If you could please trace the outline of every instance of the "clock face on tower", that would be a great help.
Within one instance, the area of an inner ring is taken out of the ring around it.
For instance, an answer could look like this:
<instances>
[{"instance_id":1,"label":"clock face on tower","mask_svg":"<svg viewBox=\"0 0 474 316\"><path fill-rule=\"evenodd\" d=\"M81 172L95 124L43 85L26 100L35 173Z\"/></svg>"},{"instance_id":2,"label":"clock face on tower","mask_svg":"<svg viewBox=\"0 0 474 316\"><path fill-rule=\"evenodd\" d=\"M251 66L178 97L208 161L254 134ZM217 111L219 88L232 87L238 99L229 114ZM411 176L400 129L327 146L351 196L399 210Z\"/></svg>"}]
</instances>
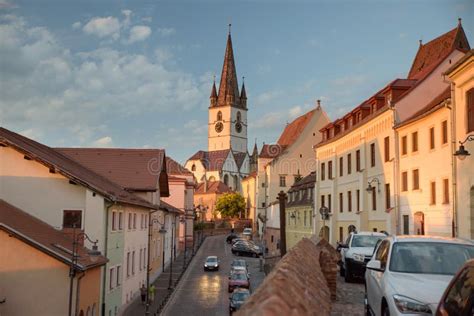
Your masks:
<instances>
[{"instance_id":1,"label":"clock face on tower","mask_svg":"<svg viewBox=\"0 0 474 316\"><path fill-rule=\"evenodd\" d=\"M242 131L242 124L239 122L238 121L235 125L235 128L238 134L239 133Z\"/></svg>"},{"instance_id":2,"label":"clock face on tower","mask_svg":"<svg viewBox=\"0 0 474 316\"><path fill-rule=\"evenodd\" d=\"M217 133L218 133L222 132L223 128L223 123L221 122L217 122L215 125L215 129Z\"/></svg>"}]
</instances>

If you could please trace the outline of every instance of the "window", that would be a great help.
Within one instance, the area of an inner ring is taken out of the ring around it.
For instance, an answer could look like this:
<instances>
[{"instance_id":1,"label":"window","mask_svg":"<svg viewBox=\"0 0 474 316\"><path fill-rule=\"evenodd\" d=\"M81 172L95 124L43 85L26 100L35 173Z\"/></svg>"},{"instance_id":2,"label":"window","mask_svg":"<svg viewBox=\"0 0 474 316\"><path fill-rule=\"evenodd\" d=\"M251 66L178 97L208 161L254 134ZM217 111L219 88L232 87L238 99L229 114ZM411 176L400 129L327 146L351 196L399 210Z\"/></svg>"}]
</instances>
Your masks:
<instances>
[{"instance_id":1,"label":"window","mask_svg":"<svg viewBox=\"0 0 474 316\"><path fill-rule=\"evenodd\" d=\"M418 150L418 132L414 132L413 134L412 132L412 152L417 152Z\"/></svg>"},{"instance_id":2,"label":"window","mask_svg":"<svg viewBox=\"0 0 474 316\"><path fill-rule=\"evenodd\" d=\"M131 256L130 252L127 252L127 277L129 277L131 273L131 261L130 254Z\"/></svg>"},{"instance_id":3,"label":"window","mask_svg":"<svg viewBox=\"0 0 474 316\"><path fill-rule=\"evenodd\" d=\"M343 157L340 157L339 160L339 176L342 177L343 175Z\"/></svg>"},{"instance_id":4,"label":"window","mask_svg":"<svg viewBox=\"0 0 474 316\"><path fill-rule=\"evenodd\" d=\"M409 233L409 215L403 215L403 234L408 235Z\"/></svg>"},{"instance_id":5,"label":"window","mask_svg":"<svg viewBox=\"0 0 474 316\"><path fill-rule=\"evenodd\" d=\"M321 207L325 206L325 195L321 195Z\"/></svg>"},{"instance_id":6,"label":"window","mask_svg":"<svg viewBox=\"0 0 474 316\"><path fill-rule=\"evenodd\" d=\"M241 113L239 110L237 113L237 121L240 122L241 120Z\"/></svg>"},{"instance_id":7,"label":"window","mask_svg":"<svg viewBox=\"0 0 474 316\"><path fill-rule=\"evenodd\" d=\"M386 200L385 201L386 205L385 205L387 210L391 208L391 204L390 189L390 185L391 184L387 183L385 185L385 196Z\"/></svg>"},{"instance_id":8,"label":"window","mask_svg":"<svg viewBox=\"0 0 474 316\"><path fill-rule=\"evenodd\" d=\"M347 157L347 173L350 174L351 174L351 154L348 154Z\"/></svg>"},{"instance_id":9,"label":"window","mask_svg":"<svg viewBox=\"0 0 474 316\"><path fill-rule=\"evenodd\" d=\"M128 218L128 228L129 230L132 229L132 225L133 215L132 213L127 214L129 215Z\"/></svg>"},{"instance_id":10,"label":"window","mask_svg":"<svg viewBox=\"0 0 474 316\"><path fill-rule=\"evenodd\" d=\"M375 143L373 143L370 145L370 149L371 163L371 167L374 167L375 165Z\"/></svg>"},{"instance_id":11,"label":"window","mask_svg":"<svg viewBox=\"0 0 474 316\"><path fill-rule=\"evenodd\" d=\"M474 88L471 88L467 93L467 98L466 96L467 104L466 103L467 110L467 133L472 132L474 131Z\"/></svg>"},{"instance_id":12,"label":"window","mask_svg":"<svg viewBox=\"0 0 474 316\"><path fill-rule=\"evenodd\" d=\"M348 212L352 212L352 193L353 192L349 191L347 193L348 208Z\"/></svg>"},{"instance_id":13,"label":"window","mask_svg":"<svg viewBox=\"0 0 474 316\"><path fill-rule=\"evenodd\" d=\"M360 189L356 190L356 211L359 212L360 212L360 190L358 190Z\"/></svg>"},{"instance_id":14,"label":"window","mask_svg":"<svg viewBox=\"0 0 474 316\"><path fill-rule=\"evenodd\" d=\"M473 315L474 311L473 298L472 279L472 275L474 275L474 269L471 265L462 270L459 275L455 280L453 284L450 288L443 302L441 303L444 308L442 308L446 311L442 314L449 315ZM471 286L467 285L471 282Z\"/></svg>"},{"instance_id":15,"label":"window","mask_svg":"<svg viewBox=\"0 0 474 316\"><path fill-rule=\"evenodd\" d=\"M112 290L114 288L115 282L114 283L115 268L110 268L109 273L109 290Z\"/></svg>"},{"instance_id":16,"label":"window","mask_svg":"<svg viewBox=\"0 0 474 316\"><path fill-rule=\"evenodd\" d=\"M328 164L328 179L333 179L333 173L332 175L333 170L333 166L332 161L329 161Z\"/></svg>"},{"instance_id":17,"label":"window","mask_svg":"<svg viewBox=\"0 0 474 316\"><path fill-rule=\"evenodd\" d=\"M325 163L321 163L321 181L324 181L325 179Z\"/></svg>"},{"instance_id":18,"label":"window","mask_svg":"<svg viewBox=\"0 0 474 316\"><path fill-rule=\"evenodd\" d=\"M447 144L448 142L448 129L447 122L446 120L442 122L442 144Z\"/></svg>"},{"instance_id":19,"label":"window","mask_svg":"<svg viewBox=\"0 0 474 316\"><path fill-rule=\"evenodd\" d=\"M218 111L217 116L217 121L221 121L222 119L222 112L220 111Z\"/></svg>"},{"instance_id":20,"label":"window","mask_svg":"<svg viewBox=\"0 0 474 316\"><path fill-rule=\"evenodd\" d=\"M419 171L420 170L416 169L414 170L413 171L413 190L418 190L419 188Z\"/></svg>"},{"instance_id":21,"label":"window","mask_svg":"<svg viewBox=\"0 0 474 316\"><path fill-rule=\"evenodd\" d=\"M430 149L434 149L435 147L435 134L434 127L431 127L430 130Z\"/></svg>"},{"instance_id":22,"label":"window","mask_svg":"<svg viewBox=\"0 0 474 316\"><path fill-rule=\"evenodd\" d=\"M377 202L376 197L376 189L374 185L372 188L371 197L372 195L372 210L375 211L376 211Z\"/></svg>"},{"instance_id":23,"label":"window","mask_svg":"<svg viewBox=\"0 0 474 316\"><path fill-rule=\"evenodd\" d=\"M196 171L196 167L194 163L191 168L191 171Z\"/></svg>"},{"instance_id":24,"label":"window","mask_svg":"<svg viewBox=\"0 0 474 316\"><path fill-rule=\"evenodd\" d=\"M132 263L131 272L133 276L135 273L135 251L133 251L132 254Z\"/></svg>"},{"instance_id":25,"label":"window","mask_svg":"<svg viewBox=\"0 0 474 316\"><path fill-rule=\"evenodd\" d=\"M343 238L343 227L339 227L339 239L340 243L342 243L344 239Z\"/></svg>"},{"instance_id":26,"label":"window","mask_svg":"<svg viewBox=\"0 0 474 316\"><path fill-rule=\"evenodd\" d=\"M332 203L331 194L328 194L328 208L330 212L331 210L332 204L331 206Z\"/></svg>"},{"instance_id":27,"label":"window","mask_svg":"<svg viewBox=\"0 0 474 316\"><path fill-rule=\"evenodd\" d=\"M286 176L280 176L280 187L286 187Z\"/></svg>"},{"instance_id":28,"label":"window","mask_svg":"<svg viewBox=\"0 0 474 316\"><path fill-rule=\"evenodd\" d=\"M133 213L133 229L136 229L136 224L137 214L135 213Z\"/></svg>"},{"instance_id":29,"label":"window","mask_svg":"<svg viewBox=\"0 0 474 316\"><path fill-rule=\"evenodd\" d=\"M405 170L405 172L402 172L402 191L404 192L408 190L408 174Z\"/></svg>"},{"instance_id":30,"label":"window","mask_svg":"<svg viewBox=\"0 0 474 316\"><path fill-rule=\"evenodd\" d=\"M431 194L430 199L430 203L431 205L435 205L436 203L436 182L431 182L430 185Z\"/></svg>"},{"instance_id":31,"label":"window","mask_svg":"<svg viewBox=\"0 0 474 316\"><path fill-rule=\"evenodd\" d=\"M121 285L121 266L117 266L116 269L116 285L117 287Z\"/></svg>"},{"instance_id":32,"label":"window","mask_svg":"<svg viewBox=\"0 0 474 316\"><path fill-rule=\"evenodd\" d=\"M448 204L449 202L449 180L447 179L443 179L443 202L444 204Z\"/></svg>"},{"instance_id":33,"label":"window","mask_svg":"<svg viewBox=\"0 0 474 316\"><path fill-rule=\"evenodd\" d=\"M384 269L385 269L387 264L388 254L390 246L390 242L387 240L383 240L385 241L382 241L378 249L377 250L375 259L380 261L381 263L381 268Z\"/></svg>"},{"instance_id":34,"label":"window","mask_svg":"<svg viewBox=\"0 0 474 316\"><path fill-rule=\"evenodd\" d=\"M118 216L117 212L113 211L112 214L112 230L114 231L118 229Z\"/></svg>"},{"instance_id":35,"label":"window","mask_svg":"<svg viewBox=\"0 0 474 316\"><path fill-rule=\"evenodd\" d=\"M360 150L357 150L356 153L356 171L359 171L357 172L361 171L361 165L360 154Z\"/></svg>"},{"instance_id":36,"label":"window","mask_svg":"<svg viewBox=\"0 0 474 316\"><path fill-rule=\"evenodd\" d=\"M80 210L64 210L63 213L63 228L73 228L75 227L81 229L82 227L82 211Z\"/></svg>"},{"instance_id":37,"label":"window","mask_svg":"<svg viewBox=\"0 0 474 316\"><path fill-rule=\"evenodd\" d=\"M145 269L146 267L147 252L147 248L145 247L143 250L143 265L142 269Z\"/></svg>"},{"instance_id":38,"label":"window","mask_svg":"<svg viewBox=\"0 0 474 316\"><path fill-rule=\"evenodd\" d=\"M139 252L139 271L141 271L142 263L142 255L143 249L140 249Z\"/></svg>"},{"instance_id":39,"label":"window","mask_svg":"<svg viewBox=\"0 0 474 316\"><path fill-rule=\"evenodd\" d=\"M389 137L385 137L384 140L384 154L385 162L391 161L390 160L390 141Z\"/></svg>"},{"instance_id":40,"label":"window","mask_svg":"<svg viewBox=\"0 0 474 316\"><path fill-rule=\"evenodd\" d=\"M265 202L260 203L262 204L262 208L265 208L265 204L266 206Z\"/></svg>"},{"instance_id":41,"label":"window","mask_svg":"<svg viewBox=\"0 0 474 316\"><path fill-rule=\"evenodd\" d=\"M343 211L343 193L341 193L343 192L339 193L339 212L342 213Z\"/></svg>"},{"instance_id":42,"label":"window","mask_svg":"<svg viewBox=\"0 0 474 316\"><path fill-rule=\"evenodd\" d=\"M402 155L406 155L407 153L407 136L403 136L402 139Z\"/></svg>"},{"instance_id":43,"label":"window","mask_svg":"<svg viewBox=\"0 0 474 316\"><path fill-rule=\"evenodd\" d=\"M118 224L119 226L119 228L118 226L119 230L123 230L123 212L119 212L118 215L118 220L119 224Z\"/></svg>"},{"instance_id":44,"label":"window","mask_svg":"<svg viewBox=\"0 0 474 316\"><path fill-rule=\"evenodd\" d=\"M306 228L307 224L307 211L304 211L304 225Z\"/></svg>"}]
</instances>

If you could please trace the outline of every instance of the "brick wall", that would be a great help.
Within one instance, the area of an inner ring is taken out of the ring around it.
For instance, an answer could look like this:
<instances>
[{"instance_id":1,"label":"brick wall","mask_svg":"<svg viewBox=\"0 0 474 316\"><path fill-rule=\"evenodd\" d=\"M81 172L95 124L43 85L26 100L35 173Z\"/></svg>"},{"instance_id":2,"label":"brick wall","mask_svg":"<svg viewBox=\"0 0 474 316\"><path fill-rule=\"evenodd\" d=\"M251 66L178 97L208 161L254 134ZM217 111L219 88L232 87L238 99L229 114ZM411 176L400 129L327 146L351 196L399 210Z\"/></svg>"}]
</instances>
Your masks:
<instances>
[{"instance_id":1,"label":"brick wall","mask_svg":"<svg viewBox=\"0 0 474 316\"><path fill-rule=\"evenodd\" d=\"M336 290L337 266L339 255L334 248L325 241L313 236L311 239L302 239L281 259L255 292L238 312L237 316L254 315L276 316L281 315L330 315L331 307L331 300L335 300Z\"/></svg>"}]
</instances>

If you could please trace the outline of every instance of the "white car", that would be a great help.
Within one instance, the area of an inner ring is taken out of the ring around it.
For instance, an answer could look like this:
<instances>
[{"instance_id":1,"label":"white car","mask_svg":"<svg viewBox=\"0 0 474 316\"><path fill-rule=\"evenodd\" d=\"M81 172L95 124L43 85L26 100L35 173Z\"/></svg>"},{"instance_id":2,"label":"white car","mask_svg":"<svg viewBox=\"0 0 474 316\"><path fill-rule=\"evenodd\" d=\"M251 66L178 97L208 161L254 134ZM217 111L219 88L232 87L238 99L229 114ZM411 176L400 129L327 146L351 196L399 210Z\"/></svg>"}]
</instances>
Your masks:
<instances>
[{"instance_id":1,"label":"white car","mask_svg":"<svg viewBox=\"0 0 474 316\"><path fill-rule=\"evenodd\" d=\"M371 259L376 245L378 241L386 237L387 235L377 232L361 232L357 233L351 233L347 239L346 244L340 245L341 258L340 271L340 275L344 277L346 282L350 282L355 278L363 278L365 274L365 267L367 262Z\"/></svg>"},{"instance_id":2,"label":"white car","mask_svg":"<svg viewBox=\"0 0 474 316\"><path fill-rule=\"evenodd\" d=\"M459 239L427 236L391 236L383 240L378 246L372 259L367 263L365 276L366 290L365 306L368 315L385 316L392 315L431 315L435 313L439 302L447 286L460 267L468 260L474 257L474 242Z\"/></svg>"}]
</instances>

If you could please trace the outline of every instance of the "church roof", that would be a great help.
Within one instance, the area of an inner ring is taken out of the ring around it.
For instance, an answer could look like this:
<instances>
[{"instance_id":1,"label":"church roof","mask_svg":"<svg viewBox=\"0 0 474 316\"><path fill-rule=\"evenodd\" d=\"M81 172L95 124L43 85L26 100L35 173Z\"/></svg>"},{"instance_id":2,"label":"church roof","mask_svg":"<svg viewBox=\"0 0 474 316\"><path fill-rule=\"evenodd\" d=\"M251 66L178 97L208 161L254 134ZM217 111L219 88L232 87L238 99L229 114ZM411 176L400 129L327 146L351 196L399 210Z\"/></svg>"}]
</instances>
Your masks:
<instances>
[{"instance_id":1,"label":"church roof","mask_svg":"<svg viewBox=\"0 0 474 316\"><path fill-rule=\"evenodd\" d=\"M458 26L452 30L436 38L425 44L421 44L421 43L408 75L408 79L415 79L422 80L432 72L450 53L456 49L463 51L468 51L470 48L469 44L463 29L460 20Z\"/></svg>"},{"instance_id":2,"label":"church roof","mask_svg":"<svg viewBox=\"0 0 474 316\"><path fill-rule=\"evenodd\" d=\"M226 150L210 151L211 152L205 151L199 151L192 156L189 160L200 160L203 165L207 171L221 171L224 164L231 150L227 149Z\"/></svg>"},{"instance_id":3,"label":"church roof","mask_svg":"<svg viewBox=\"0 0 474 316\"><path fill-rule=\"evenodd\" d=\"M244 161L247 154L242 152L233 152L238 169L240 170L241 167Z\"/></svg>"},{"instance_id":4,"label":"church roof","mask_svg":"<svg viewBox=\"0 0 474 316\"><path fill-rule=\"evenodd\" d=\"M281 146L278 144L264 144L262 147L262 148L259 155L260 158L274 158L278 156L287 148L283 146Z\"/></svg>"},{"instance_id":5,"label":"church roof","mask_svg":"<svg viewBox=\"0 0 474 316\"><path fill-rule=\"evenodd\" d=\"M199 184L195 190L194 194L196 195L203 194L219 194L223 193L232 192L232 190L224 183L220 181L207 181L207 190L205 190L206 181Z\"/></svg>"},{"instance_id":6,"label":"church roof","mask_svg":"<svg viewBox=\"0 0 474 316\"><path fill-rule=\"evenodd\" d=\"M285 146L287 147L292 145L296 141L312 118L314 114L315 110L312 110L297 118L285 127L283 132L277 142L281 146Z\"/></svg>"}]
</instances>

